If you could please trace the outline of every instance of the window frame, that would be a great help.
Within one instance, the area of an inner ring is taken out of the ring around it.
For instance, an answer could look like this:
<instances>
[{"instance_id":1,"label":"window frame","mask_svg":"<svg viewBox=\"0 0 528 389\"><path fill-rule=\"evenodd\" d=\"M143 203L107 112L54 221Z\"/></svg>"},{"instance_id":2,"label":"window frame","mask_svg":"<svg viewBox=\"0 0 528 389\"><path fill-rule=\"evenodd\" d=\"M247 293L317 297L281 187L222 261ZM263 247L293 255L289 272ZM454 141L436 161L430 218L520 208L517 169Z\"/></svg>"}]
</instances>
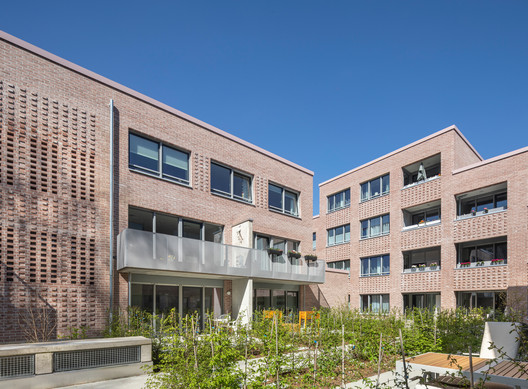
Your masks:
<instances>
[{"instance_id":1,"label":"window frame","mask_svg":"<svg viewBox=\"0 0 528 389\"><path fill-rule=\"evenodd\" d=\"M390 312L390 294L361 294L360 297L360 308L361 312L366 313L373 313L382 314ZM379 310L374 311L372 308L373 298L375 297L379 298L378 302L379 306ZM388 305L388 309L384 310L383 308L385 302ZM366 296L367 302L367 307L364 306L364 300Z\"/></svg>"},{"instance_id":2,"label":"window frame","mask_svg":"<svg viewBox=\"0 0 528 389\"><path fill-rule=\"evenodd\" d=\"M210 189L211 193L219 196L250 204L253 204L253 176L247 173L241 171L237 169L232 168L221 163L211 160L210 165ZM212 166L214 165L229 170L229 181L230 193L219 189L213 188L213 181ZM249 180L249 199L239 196L234 193L234 185L235 175Z\"/></svg>"},{"instance_id":3,"label":"window frame","mask_svg":"<svg viewBox=\"0 0 528 389\"><path fill-rule=\"evenodd\" d=\"M487 212L501 208L504 210L508 209L508 194L507 188L503 190L497 191L489 193L480 194L466 198L460 198L461 194L456 197L457 203L457 218L470 216L470 215L476 216L482 214L485 210L478 210L477 202L481 199L492 197L493 205ZM467 204L469 203L474 203L470 208L475 210L475 215L471 211L468 213L463 213L462 209L466 207L462 204ZM498 207L497 202L498 204L497 197L505 195L506 205Z\"/></svg>"},{"instance_id":4,"label":"window frame","mask_svg":"<svg viewBox=\"0 0 528 389\"><path fill-rule=\"evenodd\" d=\"M350 242L350 224L345 224L343 225L337 226L333 228L327 229L327 247L335 246L338 245L342 244L346 244ZM337 230L339 229L342 228L343 230L342 236L342 240L339 242L337 242ZM330 243L330 238L331 234L333 237L333 243ZM348 235L348 241L347 238L347 233ZM347 230L347 226L348 228L348 233Z\"/></svg>"},{"instance_id":5,"label":"window frame","mask_svg":"<svg viewBox=\"0 0 528 389\"><path fill-rule=\"evenodd\" d=\"M328 269L341 270L346 271L350 271L350 260L348 259L346 260L342 260L326 262L327 266ZM339 265L343 265L343 268L338 268L335 266L339 264Z\"/></svg>"},{"instance_id":6,"label":"window frame","mask_svg":"<svg viewBox=\"0 0 528 389\"><path fill-rule=\"evenodd\" d=\"M390 213L386 213L388 214L385 214L374 217L367 219L360 220L360 239L367 239L371 238L378 237L390 234ZM371 221L378 219L379 221L379 225L380 233L375 235L371 235L371 230L372 226ZM388 231L383 231L384 227L384 223L383 219L387 216L389 217L388 227ZM363 223L367 221L367 234L365 237L363 234L363 228L364 230Z\"/></svg>"},{"instance_id":7,"label":"window frame","mask_svg":"<svg viewBox=\"0 0 528 389\"><path fill-rule=\"evenodd\" d=\"M300 193L296 191L287 188L281 185L268 181L268 209L275 212L282 213L282 214L298 218L300 218L300 208L299 201ZM269 197L270 189L270 185L281 190L281 208L279 208L270 204L270 195ZM295 196L296 209L296 213L292 213L286 210L286 195L287 193Z\"/></svg>"},{"instance_id":8,"label":"window frame","mask_svg":"<svg viewBox=\"0 0 528 389\"><path fill-rule=\"evenodd\" d=\"M360 203L365 202L376 198L381 197L390 193L390 173L385 174L370 180L360 183ZM372 195L371 192L372 188L370 187L373 185L371 184L379 180L380 190L378 195ZM384 178L387 178L388 182L388 188L385 192L383 185ZM367 196L363 198L363 186L367 184Z\"/></svg>"},{"instance_id":9,"label":"window frame","mask_svg":"<svg viewBox=\"0 0 528 389\"><path fill-rule=\"evenodd\" d=\"M191 177L190 166L190 152L167 144L161 141L153 139L143 135L130 131L128 139L128 165L130 170L164 180L187 186L191 186L190 177ZM151 142L157 145L157 171L143 166L132 163L131 159L132 151L131 145L132 143L132 137L134 137ZM187 167L186 172L187 178L185 179L174 176L163 172L163 166L164 148L165 148L187 155Z\"/></svg>"},{"instance_id":10,"label":"window frame","mask_svg":"<svg viewBox=\"0 0 528 389\"><path fill-rule=\"evenodd\" d=\"M336 211L350 207L351 198L350 195L351 195L350 188L348 188L341 191L328 196L327 197L327 213L335 212ZM335 204L336 196L338 196L339 195L343 195L343 205L336 207ZM331 203L333 203L333 206L331 206ZM348 195L348 200L347 197L347 193Z\"/></svg>"},{"instance_id":11,"label":"window frame","mask_svg":"<svg viewBox=\"0 0 528 389\"><path fill-rule=\"evenodd\" d=\"M497 239L476 241L465 242L457 244L457 254L456 263L458 267L463 263L477 263L485 260L479 259L477 255L478 249L479 247L488 246L493 246L493 251L494 259L501 259L505 265L508 263L508 242L506 237L502 237ZM466 259L462 259L462 251L465 249L474 249L475 253L475 257L473 261L471 255ZM497 258L497 245L505 245L506 258Z\"/></svg>"},{"instance_id":12,"label":"window frame","mask_svg":"<svg viewBox=\"0 0 528 389\"><path fill-rule=\"evenodd\" d=\"M360 258L360 277L364 277L383 276L390 275L390 254L384 254L380 255ZM372 267L371 262L374 260L379 260L379 267L380 271L373 273L370 271ZM368 263L368 274L363 273L363 265L364 261ZM388 271L385 272L384 269L385 259L388 263Z\"/></svg>"}]
</instances>

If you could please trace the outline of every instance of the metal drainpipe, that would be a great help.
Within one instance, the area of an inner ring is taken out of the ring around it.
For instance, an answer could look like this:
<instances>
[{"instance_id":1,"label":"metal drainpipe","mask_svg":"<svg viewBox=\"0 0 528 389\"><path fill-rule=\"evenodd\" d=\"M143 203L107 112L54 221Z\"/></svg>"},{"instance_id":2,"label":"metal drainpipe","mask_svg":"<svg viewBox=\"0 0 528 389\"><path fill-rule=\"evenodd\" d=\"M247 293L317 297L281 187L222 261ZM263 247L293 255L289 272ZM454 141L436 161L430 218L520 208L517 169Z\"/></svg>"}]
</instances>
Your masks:
<instances>
[{"instance_id":1,"label":"metal drainpipe","mask_svg":"<svg viewBox=\"0 0 528 389\"><path fill-rule=\"evenodd\" d=\"M111 323L113 318L114 273L113 268L114 268L113 253L113 234L114 194L114 157L113 153L114 145L113 143L114 139L114 102L111 98L109 108L110 106L110 199L109 204L110 208L109 217L110 232L109 237L109 270L110 280L109 303L109 323Z\"/></svg>"}]
</instances>

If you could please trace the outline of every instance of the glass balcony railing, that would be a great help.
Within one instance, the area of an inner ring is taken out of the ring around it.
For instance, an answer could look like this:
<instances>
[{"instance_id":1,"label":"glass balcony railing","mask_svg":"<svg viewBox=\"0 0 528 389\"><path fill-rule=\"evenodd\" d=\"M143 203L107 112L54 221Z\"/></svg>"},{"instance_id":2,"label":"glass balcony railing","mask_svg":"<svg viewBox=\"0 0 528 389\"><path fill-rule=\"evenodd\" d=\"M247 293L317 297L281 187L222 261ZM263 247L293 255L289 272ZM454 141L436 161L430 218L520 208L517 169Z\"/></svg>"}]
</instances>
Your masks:
<instances>
[{"instance_id":1,"label":"glass balcony railing","mask_svg":"<svg viewBox=\"0 0 528 389\"><path fill-rule=\"evenodd\" d=\"M267 251L243 247L226 245L217 243L130 229L125 229L118 235L117 268L124 271L145 270L171 271L215 275L230 277L246 277L268 279L296 281L304 283L324 283L325 277L325 264L323 260L309 261L302 259L288 259L286 253L279 255L269 255Z\"/></svg>"}]
</instances>

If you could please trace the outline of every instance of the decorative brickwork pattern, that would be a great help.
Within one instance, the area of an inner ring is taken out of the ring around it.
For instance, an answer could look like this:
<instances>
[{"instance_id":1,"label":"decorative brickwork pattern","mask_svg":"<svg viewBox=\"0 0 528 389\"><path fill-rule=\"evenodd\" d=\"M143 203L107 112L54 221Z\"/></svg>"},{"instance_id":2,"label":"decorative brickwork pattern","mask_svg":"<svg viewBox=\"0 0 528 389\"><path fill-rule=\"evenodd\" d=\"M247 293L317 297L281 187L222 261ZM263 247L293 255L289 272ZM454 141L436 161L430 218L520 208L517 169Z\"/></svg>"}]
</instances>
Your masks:
<instances>
[{"instance_id":1,"label":"decorative brickwork pattern","mask_svg":"<svg viewBox=\"0 0 528 389\"><path fill-rule=\"evenodd\" d=\"M440 199L442 195L441 191L442 189L442 178L440 177L427 182L426 182L407 188L401 190L401 205L402 209L417 205L427 203L436 200Z\"/></svg>"},{"instance_id":2,"label":"decorative brickwork pattern","mask_svg":"<svg viewBox=\"0 0 528 389\"><path fill-rule=\"evenodd\" d=\"M458 291L471 290L495 290L506 289L508 286L508 267L507 266L494 265L496 266L491 266L482 268L458 269L454 272L454 290Z\"/></svg>"},{"instance_id":3,"label":"decorative brickwork pattern","mask_svg":"<svg viewBox=\"0 0 528 389\"><path fill-rule=\"evenodd\" d=\"M441 271L418 271L411 273L402 274L401 281L401 292L405 293L432 292L441 290Z\"/></svg>"},{"instance_id":4,"label":"decorative brickwork pattern","mask_svg":"<svg viewBox=\"0 0 528 389\"><path fill-rule=\"evenodd\" d=\"M434 226L417 228L412 230L402 231L401 234L401 244L402 250L408 250L429 247L433 246L437 246L441 244L442 232L441 225L436 225Z\"/></svg>"},{"instance_id":5,"label":"decorative brickwork pattern","mask_svg":"<svg viewBox=\"0 0 528 389\"><path fill-rule=\"evenodd\" d=\"M361 257L382 254L390 252L390 234L384 236L372 238L364 239L360 240L359 245L359 256Z\"/></svg>"},{"instance_id":6,"label":"decorative brickwork pattern","mask_svg":"<svg viewBox=\"0 0 528 389\"><path fill-rule=\"evenodd\" d=\"M351 254L350 249L350 245L348 244L342 244L338 245L332 246L326 248L326 252L325 257L328 261L330 259L333 261L341 260L350 259Z\"/></svg>"},{"instance_id":7,"label":"decorative brickwork pattern","mask_svg":"<svg viewBox=\"0 0 528 389\"><path fill-rule=\"evenodd\" d=\"M37 93L14 85L0 82L0 201L3 213L0 223L1 281L3 286L0 298L0 320L2 324L9 323L7 330L0 335L0 341L21 339L21 331L17 321L33 309L27 305L37 301L52 311L58 334L64 333L70 326L87 325L96 317L89 318L90 312L95 312L96 244L95 169L95 116L75 107L41 96ZM28 298L12 298L18 295Z\"/></svg>"},{"instance_id":8,"label":"decorative brickwork pattern","mask_svg":"<svg viewBox=\"0 0 528 389\"><path fill-rule=\"evenodd\" d=\"M390 212L390 196L384 194L384 196L363 202L359 204L359 208L358 215L359 219L361 220L373 217L378 215L385 214Z\"/></svg>"},{"instance_id":9,"label":"decorative brickwork pattern","mask_svg":"<svg viewBox=\"0 0 528 389\"><path fill-rule=\"evenodd\" d=\"M507 235L508 227L507 218L508 220L508 212L500 212L498 213L489 214L456 221L454 222L453 233L454 241L459 242L475 240Z\"/></svg>"},{"instance_id":10,"label":"decorative brickwork pattern","mask_svg":"<svg viewBox=\"0 0 528 389\"><path fill-rule=\"evenodd\" d=\"M358 294L362 295L363 294L385 294L390 293L391 288L390 285L390 276L376 276L374 277L359 277L359 289Z\"/></svg>"},{"instance_id":11,"label":"decorative brickwork pattern","mask_svg":"<svg viewBox=\"0 0 528 389\"><path fill-rule=\"evenodd\" d=\"M326 215L326 227L327 229L350 223L350 207L348 207L343 209L332 212Z\"/></svg>"}]
</instances>

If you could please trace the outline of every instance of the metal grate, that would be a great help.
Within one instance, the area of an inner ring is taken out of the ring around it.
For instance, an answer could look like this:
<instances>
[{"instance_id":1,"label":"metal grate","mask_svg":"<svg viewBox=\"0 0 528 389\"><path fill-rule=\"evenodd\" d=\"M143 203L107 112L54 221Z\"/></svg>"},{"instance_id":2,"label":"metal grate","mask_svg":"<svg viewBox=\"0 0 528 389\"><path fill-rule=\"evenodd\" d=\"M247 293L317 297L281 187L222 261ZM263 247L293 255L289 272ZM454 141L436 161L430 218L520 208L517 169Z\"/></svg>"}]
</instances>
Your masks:
<instances>
[{"instance_id":1,"label":"metal grate","mask_svg":"<svg viewBox=\"0 0 528 389\"><path fill-rule=\"evenodd\" d=\"M0 379L5 378L9 378L33 375L35 374L35 355L21 355L19 356L14 356L0 357Z\"/></svg>"},{"instance_id":2,"label":"metal grate","mask_svg":"<svg viewBox=\"0 0 528 389\"><path fill-rule=\"evenodd\" d=\"M125 364L136 363L140 362L141 349L140 346L129 346L127 347L108 348L100 349L86 350L63 352L57 352L53 354L53 368L54 372L68 371L73 370L83 369Z\"/></svg>"}]
</instances>

